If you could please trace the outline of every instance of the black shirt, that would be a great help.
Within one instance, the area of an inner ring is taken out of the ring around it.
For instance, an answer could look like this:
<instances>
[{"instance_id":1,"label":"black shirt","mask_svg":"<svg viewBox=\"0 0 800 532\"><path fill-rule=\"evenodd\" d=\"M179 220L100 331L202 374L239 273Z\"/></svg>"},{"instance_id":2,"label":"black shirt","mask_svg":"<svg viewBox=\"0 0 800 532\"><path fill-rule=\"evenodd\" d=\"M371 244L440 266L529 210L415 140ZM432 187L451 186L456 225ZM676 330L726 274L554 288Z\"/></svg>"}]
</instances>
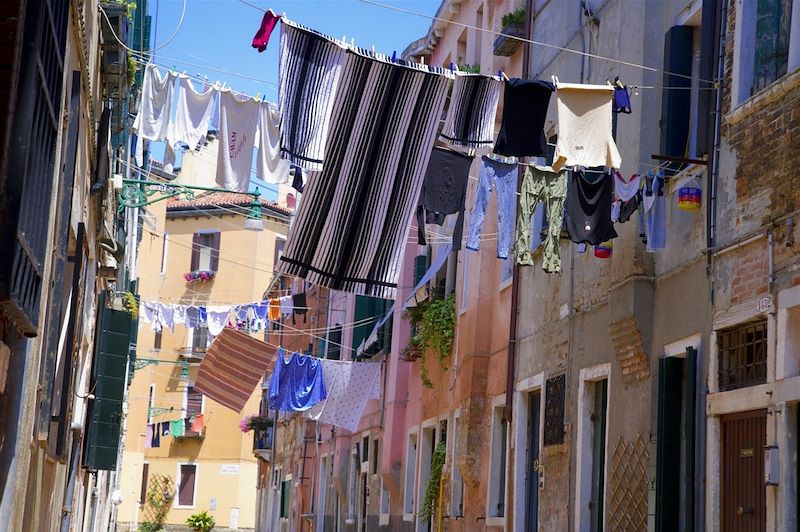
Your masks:
<instances>
[{"instance_id":1,"label":"black shirt","mask_svg":"<svg viewBox=\"0 0 800 532\"><path fill-rule=\"evenodd\" d=\"M473 157L450 150L435 147L430 158L420 194L419 203L417 208L418 240L420 245L425 245L425 221L439 225L443 224L445 215L459 213L453 232L453 250L460 250L462 237L466 194L469 172Z\"/></svg>"},{"instance_id":2,"label":"black shirt","mask_svg":"<svg viewBox=\"0 0 800 532\"><path fill-rule=\"evenodd\" d=\"M576 243L586 243L592 245L597 245L614 238L618 236L613 226L611 219L612 195L614 186L612 174L604 174L595 182L589 182L583 172L572 172L568 182L568 190L566 204L565 222L572 241Z\"/></svg>"},{"instance_id":3,"label":"black shirt","mask_svg":"<svg viewBox=\"0 0 800 532\"><path fill-rule=\"evenodd\" d=\"M543 129L545 124L549 103L554 87L551 83L545 81L514 78L505 82L503 110L501 128L495 145L494 152L501 155L522 157L527 156L547 156L547 144Z\"/></svg>"}]
</instances>

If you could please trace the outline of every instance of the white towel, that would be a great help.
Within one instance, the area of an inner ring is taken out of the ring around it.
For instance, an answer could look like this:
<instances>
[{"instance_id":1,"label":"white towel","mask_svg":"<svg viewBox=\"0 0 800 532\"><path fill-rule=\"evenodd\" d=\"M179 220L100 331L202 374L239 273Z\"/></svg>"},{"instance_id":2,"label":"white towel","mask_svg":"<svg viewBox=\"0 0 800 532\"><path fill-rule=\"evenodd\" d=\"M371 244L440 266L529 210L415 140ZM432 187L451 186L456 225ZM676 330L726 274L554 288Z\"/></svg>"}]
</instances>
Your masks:
<instances>
[{"instance_id":1,"label":"white towel","mask_svg":"<svg viewBox=\"0 0 800 532\"><path fill-rule=\"evenodd\" d=\"M358 427L368 400L380 398L381 382L381 364L370 362L353 362L321 359L324 383L327 391L327 398L306 411L305 416L313 420L343 428L354 433Z\"/></svg>"},{"instance_id":2,"label":"white towel","mask_svg":"<svg viewBox=\"0 0 800 532\"><path fill-rule=\"evenodd\" d=\"M249 183L258 117L258 103L251 99L240 100L229 91L222 91L220 95L220 120L219 143L216 183L222 188L235 192L247 192Z\"/></svg>"},{"instance_id":3,"label":"white towel","mask_svg":"<svg viewBox=\"0 0 800 532\"><path fill-rule=\"evenodd\" d=\"M615 168L620 168L622 160L612 135L612 111L614 89L609 85L591 85L560 83L557 88L558 135L554 158L553 169L557 171L566 166L582 166L586 168L604 166Z\"/></svg>"},{"instance_id":4,"label":"white towel","mask_svg":"<svg viewBox=\"0 0 800 532\"><path fill-rule=\"evenodd\" d=\"M289 176L290 163L281 157L280 114L273 104L265 102L260 105L258 126L259 136L256 177L270 184L287 183Z\"/></svg>"},{"instance_id":5,"label":"white towel","mask_svg":"<svg viewBox=\"0 0 800 532\"><path fill-rule=\"evenodd\" d=\"M133 128L139 138L140 144L145 139L157 141L166 140L169 132L172 107L173 88L175 77L170 71L162 77L154 65L150 64L145 68L139 105L139 111L134 121ZM143 165L139 154L141 150L137 150L136 164Z\"/></svg>"},{"instance_id":6,"label":"white towel","mask_svg":"<svg viewBox=\"0 0 800 532\"><path fill-rule=\"evenodd\" d=\"M214 100L218 91L213 87L209 87L202 93L196 91L188 77L181 75L178 81L178 94L175 118L171 125L169 135L170 142L173 146L178 142L186 143L192 151L207 134L214 107Z\"/></svg>"},{"instance_id":7,"label":"white towel","mask_svg":"<svg viewBox=\"0 0 800 532\"><path fill-rule=\"evenodd\" d=\"M206 309L206 321L208 330L211 335L215 337L219 335L228 323L229 316L232 306L208 306Z\"/></svg>"}]
</instances>

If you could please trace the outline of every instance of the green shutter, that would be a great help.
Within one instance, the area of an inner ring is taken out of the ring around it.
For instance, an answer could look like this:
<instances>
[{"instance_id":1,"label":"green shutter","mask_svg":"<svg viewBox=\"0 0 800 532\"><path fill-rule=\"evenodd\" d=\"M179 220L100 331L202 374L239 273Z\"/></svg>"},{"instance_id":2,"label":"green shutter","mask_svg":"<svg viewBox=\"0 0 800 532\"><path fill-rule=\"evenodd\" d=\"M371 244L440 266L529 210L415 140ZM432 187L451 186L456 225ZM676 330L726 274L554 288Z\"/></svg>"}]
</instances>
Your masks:
<instances>
[{"instance_id":1,"label":"green shutter","mask_svg":"<svg viewBox=\"0 0 800 532\"><path fill-rule=\"evenodd\" d=\"M667 357L659 360L658 419L657 426L656 498L656 532L678 531L680 515L680 487L681 469L680 465L681 443L681 377L683 360L676 357Z\"/></svg>"},{"instance_id":2,"label":"green shutter","mask_svg":"<svg viewBox=\"0 0 800 532\"><path fill-rule=\"evenodd\" d=\"M686 455L684 467L684 483L685 493L684 498L686 507L683 512L685 516L685 531L690 532L694 531L694 479L699 476L695 470L695 437L697 382L696 372L697 362L697 350L689 346L686 350L686 383L684 405L684 416L686 444Z\"/></svg>"},{"instance_id":3,"label":"green shutter","mask_svg":"<svg viewBox=\"0 0 800 532\"><path fill-rule=\"evenodd\" d=\"M95 343L95 352L92 371L92 388L95 398L89 402L83 467L92 470L114 470L116 466L120 432L121 412L130 342L131 330L131 318L127 312L108 309L105 305L105 295L101 294L99 300L99 315Z\"/></svg>"},{"instance_id":4,"label":"green shutter","mask_svg":"<svg viewBox=\"0 0 800 532\"><path fill-rule=\"evenodd\" d=\"M414 285L418 284L426 272L428 267L428 255L419 255L415 257L414 264Z\"/></svg>"}]
</instances>

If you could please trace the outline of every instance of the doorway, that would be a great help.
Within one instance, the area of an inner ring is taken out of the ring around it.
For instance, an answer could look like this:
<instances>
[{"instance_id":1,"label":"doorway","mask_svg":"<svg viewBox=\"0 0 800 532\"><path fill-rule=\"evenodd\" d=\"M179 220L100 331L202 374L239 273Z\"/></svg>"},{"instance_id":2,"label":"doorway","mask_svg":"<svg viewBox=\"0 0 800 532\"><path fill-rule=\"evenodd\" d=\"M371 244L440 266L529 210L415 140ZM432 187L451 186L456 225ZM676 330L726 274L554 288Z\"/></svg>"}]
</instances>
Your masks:
<instances>
[{"instance_id":1,"label":"doorway","mask_svg":"<svg viewBox=\"0 0 800 532\"><path fill-rule=\"evenodd\" d=\"M766 442L766 409L725 415L721 417L722 435L721 485L722 489L721 506L722 530L735 530L739 532L766 532L766 492L763 481L764 469L764 446Z\"/></svg>"},{"instance_id":2,"label":"doorway","mask_svg":"<svg viewBox=\"0 0 800 532\"><path fill-rule=\"evenodd\" d=\"M538 506L540 474L539 476L540 432L540 392L536 391L528 394L528 416L527 439L526 482L525 486L527 506L525 528L526 532L534 532L538 530Z\"/></svg>"}]
</instances>

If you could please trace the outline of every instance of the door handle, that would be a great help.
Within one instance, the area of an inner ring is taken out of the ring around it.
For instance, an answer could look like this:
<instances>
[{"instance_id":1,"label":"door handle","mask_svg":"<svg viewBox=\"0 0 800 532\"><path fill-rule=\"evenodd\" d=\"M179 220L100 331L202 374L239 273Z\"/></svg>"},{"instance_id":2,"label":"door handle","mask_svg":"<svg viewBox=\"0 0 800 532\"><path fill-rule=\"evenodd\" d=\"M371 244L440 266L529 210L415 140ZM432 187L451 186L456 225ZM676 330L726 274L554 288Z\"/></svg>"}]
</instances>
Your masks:
<instances>
[{"instance_id":1,"label":"door handle","mask_svg":"<svg viewBox=\"0 0 800 532\"><path fill-rule=\"evenodd\" d=\"M751 508L747 508L740 506L737 509L737 515L740 516L747 514L751 514L753 513L753 509Z\"/></svg>"}]
</instances>

